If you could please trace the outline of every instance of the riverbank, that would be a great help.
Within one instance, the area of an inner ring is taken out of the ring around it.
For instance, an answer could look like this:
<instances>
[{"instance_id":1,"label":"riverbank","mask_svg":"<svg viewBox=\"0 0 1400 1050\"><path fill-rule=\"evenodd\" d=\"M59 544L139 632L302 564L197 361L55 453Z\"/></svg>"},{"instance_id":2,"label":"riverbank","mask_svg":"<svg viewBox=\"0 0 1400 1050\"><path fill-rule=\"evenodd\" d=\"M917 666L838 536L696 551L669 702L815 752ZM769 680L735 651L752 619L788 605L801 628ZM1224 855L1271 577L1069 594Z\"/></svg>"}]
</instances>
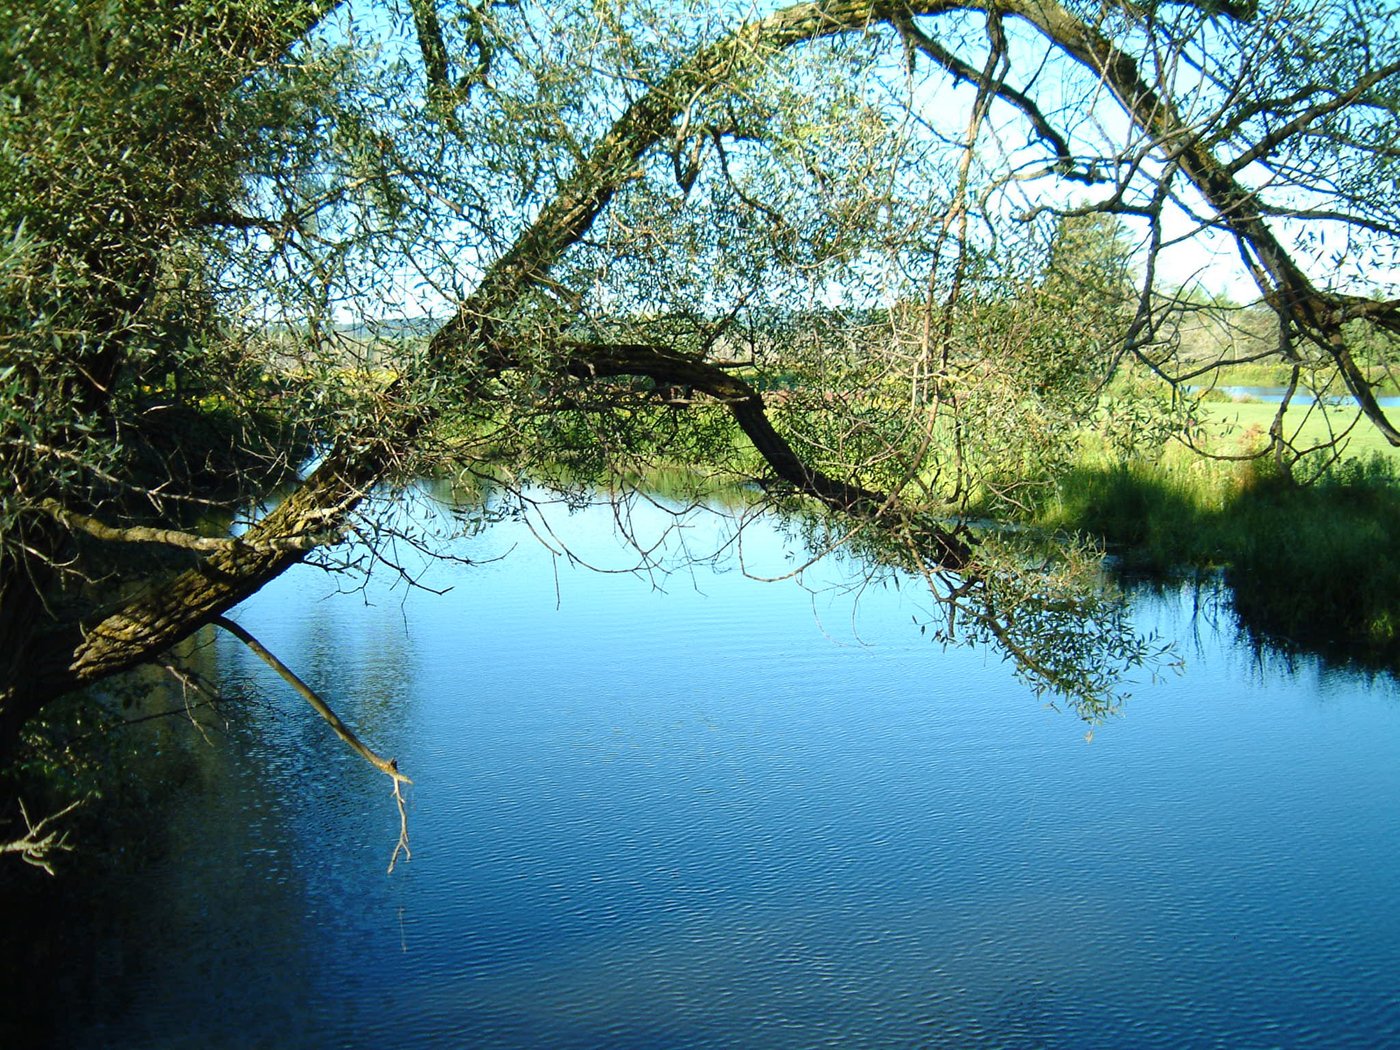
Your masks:
<instances>
[{"instance_id":1,"label":"riverbank","mask_svg":"<svg viewBox=\"0 0 1400 1050\"><path fill-rule=\"evenodd\" d=\"M1221 570L1230 586L1233 602L1246 626L1286 647L1304 647L1339 658L1394 665L1400 658L1400 566L1400 475L1394 458L1373 457L1341 463L1305 487L1274 475L1266 460L1237 463L1200 460L1079 467L1065 476L1033 521L1046 530L1087 534L1101 542L1125 570L1160 574L1191 570Z\"/></svg>"}]
</instances>

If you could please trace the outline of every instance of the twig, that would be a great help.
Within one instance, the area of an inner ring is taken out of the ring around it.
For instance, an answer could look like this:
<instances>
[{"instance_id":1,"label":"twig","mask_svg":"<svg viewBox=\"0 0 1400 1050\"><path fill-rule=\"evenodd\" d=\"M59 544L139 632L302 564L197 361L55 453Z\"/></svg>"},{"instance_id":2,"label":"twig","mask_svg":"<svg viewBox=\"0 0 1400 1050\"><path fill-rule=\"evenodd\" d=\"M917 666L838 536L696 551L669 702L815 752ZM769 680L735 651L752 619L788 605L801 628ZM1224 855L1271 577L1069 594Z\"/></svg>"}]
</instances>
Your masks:
<instances>
[{"instance_id":1,"label":"twig","mask_svg":"<svg viewBox=\"0 0 1400 1050\"><path fill-rule=\"evenodd\" d=\"M393 874L399 856L402 851L406 861L411 861L412 854L409 845L407 822L406 803L401 791L401 783L412 783L405 777L396 775L393 779L393 793L396 803L400 819L400 832L386 874Z\"/></svg>"},{"instance_id":2,"label":"twig","mask_svg":"<svg viewBox=\"0 0 1400 1050\"><path fill-rule=\"evenodd\" d=\"M39 868L51 875L55 874L50 855L59 851L68 852L73 849L67 842L68 832L51 831L43 833L46 826L71 812L84 802L86 798L76 800L61 810L40 820L37 824L31 821L23 802L19 799L19 808L27 829L26 834L19 839L6 843L0 843L0 854L17 852L26 863Z\"/></svg>"},{"instance_id":3,"label":"twig","mask_svg":"<svg viewBox=\"0 0 1400 1050\"><path fill-rule=\"evenodd\" d=\"M207 744L212 743L203 725L194 715L194 708L191 704L189 695L192 688L196 693L203 692L209 697L210 706L217 708L217 697L211 692L205 690L195 678L168 661L161 661L160 665L181 685L184 712L189 721Z\"/></svg>"}]
</instances>

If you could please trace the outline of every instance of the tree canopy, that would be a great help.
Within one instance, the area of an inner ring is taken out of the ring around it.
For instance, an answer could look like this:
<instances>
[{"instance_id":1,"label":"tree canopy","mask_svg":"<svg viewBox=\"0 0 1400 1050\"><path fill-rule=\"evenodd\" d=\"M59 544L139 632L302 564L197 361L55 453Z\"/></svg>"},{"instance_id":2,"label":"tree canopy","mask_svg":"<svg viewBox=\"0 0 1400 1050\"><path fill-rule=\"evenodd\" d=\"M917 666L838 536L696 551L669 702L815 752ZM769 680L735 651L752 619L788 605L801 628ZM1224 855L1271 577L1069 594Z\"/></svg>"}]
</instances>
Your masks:
<instances>
[{"instance_id":1,"label":"tree canopy","mask_svg":"<svg viewBox=\"0 0 1400 1050\"><path fill-rule=\"evenodd\" d=\"M661 460L746 479L927 580L973 633L995 640L1037 682L1092 703L1106 683L1073 673L1087 644L1129 663L1144 655L1098 598L1067 599L1066 579L967 528L969 510L1013 506L1064 461L1073 423L1095 417L1105 388L1129 363L1179 387L1236 357L1184 354L1183 319L1250 300L1271 326L1244 357L1280 361L1316 389L1345 387L1370 427L1400 444L1374 393L1400 325L1400 26L1375 0L1260 0L1259 4L1030 0L822 1L781 6L674 0L534 4L529 0L66 0L3 5L0 53L0 755L12 748L24 723L56 698L159 656L294 564L376 531L377 493L434 470L463 470L500 481L628 479ZM1141 418L1123 440L1159 440L1179 423L1164 410ZM1267 446L1284 466L1302 453L1277 426Z\"/></svg>"}]
</instances>

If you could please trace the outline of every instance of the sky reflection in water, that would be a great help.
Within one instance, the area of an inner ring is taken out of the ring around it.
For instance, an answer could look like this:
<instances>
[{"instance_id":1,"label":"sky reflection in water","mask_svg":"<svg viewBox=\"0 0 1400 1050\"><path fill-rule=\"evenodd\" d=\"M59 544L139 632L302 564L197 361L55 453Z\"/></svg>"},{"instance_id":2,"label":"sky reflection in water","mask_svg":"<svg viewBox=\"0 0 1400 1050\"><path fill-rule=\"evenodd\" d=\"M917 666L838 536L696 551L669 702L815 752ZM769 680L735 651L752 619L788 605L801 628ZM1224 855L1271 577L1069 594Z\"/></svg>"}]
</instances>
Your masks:
<instances>
[{"instance_id":1,"label":"sky reflection in water","mask_svg":"<svg viewBox=\"0 0 1400 1050\"><path fill-rule=\"evenodd\" d=\"M1191 621L1188 596L1143 601L1141 620L1182 641L1187 673L1137 685L1124 713L1085 742L1083 725L1031 698L993 653L934 647L912 625L911 593L870 589L858 601L700 566L664 582L577 570L505 523L461 548L477 560L521 544L507 559L471 567L439 566L426 583L453 588L443 596L373 585L367 595L320 600L333 583L313 569L296 570L235 611L235 617L329 697L369 743L412 775L413 861L384 876L397 822L385 780L350 756L270 673L225 637L216 648L220 671L271 704L204 761L203 788L180 807L171 858L110 891L125 915L91 965L102 991L63 1037L76 1045L215 1046L727 1047L1400 1045L1400 707L1392 687L1302 664L1261 663L1235 642L1229 622ZM575 549L621 567L606 511L550 516ZM763 522L744 539L754 571L782 571L786 543ZM715 522L695 522L694 550L712 546Z\"/></svg>"}]
</instances>

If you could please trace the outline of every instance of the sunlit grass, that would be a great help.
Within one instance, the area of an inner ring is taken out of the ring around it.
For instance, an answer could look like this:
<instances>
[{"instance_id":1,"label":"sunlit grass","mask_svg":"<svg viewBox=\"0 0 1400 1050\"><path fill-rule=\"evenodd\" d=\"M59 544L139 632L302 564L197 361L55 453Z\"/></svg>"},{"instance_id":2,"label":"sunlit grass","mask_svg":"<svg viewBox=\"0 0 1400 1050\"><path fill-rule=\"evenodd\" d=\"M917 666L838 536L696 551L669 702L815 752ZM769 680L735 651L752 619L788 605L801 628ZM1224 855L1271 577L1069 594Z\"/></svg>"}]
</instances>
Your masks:
<instances>
[{"instance_id":1,"label":"sunlit grass","mask_svg":"<svg viewBox=\"0 0 1400 1050\"><path fill-rule=\"evenodd\" d=\"M1292 406L1285 420L1285 433L1296 447L1310 447L1328 442L1335 435L1345 433L1342 448L1345 456L1363 459L1375 454L1400 459L1400 451L1390 445L1368 421L1359 419L1356 410L1335 408L1307 410L1307 406ZM1207 401L1200 404L1198 414L1201 424L1211 438L1213 451L1240 453L1256 450L1268 444L1268 432L1277 411L1277 405L1248 401Z\"/></svg>"},{"instance_id":2,"label":"sunlit grass","mask_svg":"<svg viewBox=\"0 0 1400 1050\"><path fill-rule=\"evenodd\" d=\"M1235 463L1170 461L1166 463L1081 467L1065 475L1037 521L1046 528L1095 536L1129 569L1161 572L1187 568L1221 568L1233 589L1235 606L1246 623L1259 632L1289 642L1390 658L1400 654L1400 477L1394 458L1348 460L1305 487L1275 476L1266 461Z\"/></svg>"}]
</instances>

